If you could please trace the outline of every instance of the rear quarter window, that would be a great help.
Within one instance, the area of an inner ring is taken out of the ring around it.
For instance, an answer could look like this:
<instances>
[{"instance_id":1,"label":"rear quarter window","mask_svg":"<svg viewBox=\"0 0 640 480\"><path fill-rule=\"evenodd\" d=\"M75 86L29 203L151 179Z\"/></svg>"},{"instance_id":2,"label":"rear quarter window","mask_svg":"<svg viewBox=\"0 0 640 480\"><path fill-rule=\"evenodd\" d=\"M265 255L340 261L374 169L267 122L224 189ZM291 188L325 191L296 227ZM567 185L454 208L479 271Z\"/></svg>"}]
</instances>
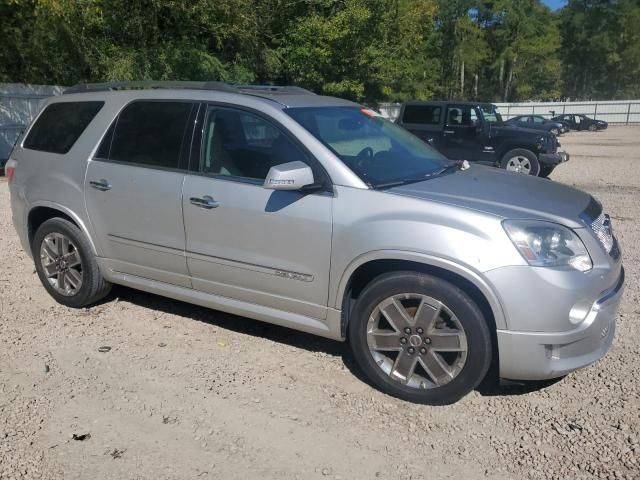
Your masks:
<instances>
[{"instance_id":1,"label":"rear quarter window","mask_svg":"<svg viewBox=\"0 0 640 480\"><path fill-rule=\"evenodd\" d=\"M439 125L441 117L442 108L440 106L426 105L406 105L404 110L402 122L404 123L430 125Z\"/></svg>"},{"instance_id":2,"label":"rear quarter window","mask_svg":"<svg viewBox=\"0 0 640 480\"><path fill-rule=\"evenodd\" d=\"M105 103L97 100L88 102L59 102L48 105L35 122L22 146L27 149L60 154L65 154L70 150L80 136Z\"/></svg>"}]
</instances>

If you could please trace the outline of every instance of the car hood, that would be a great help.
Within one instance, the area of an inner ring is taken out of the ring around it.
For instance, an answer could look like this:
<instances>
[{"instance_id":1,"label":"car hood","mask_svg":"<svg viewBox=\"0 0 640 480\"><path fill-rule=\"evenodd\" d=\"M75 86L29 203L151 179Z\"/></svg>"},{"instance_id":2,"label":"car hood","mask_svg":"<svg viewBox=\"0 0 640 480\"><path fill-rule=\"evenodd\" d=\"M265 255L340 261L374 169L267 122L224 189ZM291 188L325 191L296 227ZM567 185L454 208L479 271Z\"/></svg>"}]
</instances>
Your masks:
<instances>
[{"instance_id":1,"label":"car hood","mask_svg":"<svg viewBox=\"0 0 640 480\"><path fill-rule=\"evenodd\" d=\"M579 217L589 204L592 198L589 194L554 182L549 180L478 165L473 165L466 170L425 180L421 182L389 188L389 193L447 204L490 214L504 218L533 219L542 219L564 224L573 228L585 227Z\"/></svg>"},{"instance_id":2,"label":"car hood","mask_svg":"<svg viewBox=\"0 0 640 480\"><path fill-rule=\"evenodd\" d=\"M534 137L537 139L541 136L549 135L544 129L534 129L522 127L510 124L504 124L500 125L491 125L491 132L493 135L514 136L529 136Z\"/></svg>"}]
</instances>

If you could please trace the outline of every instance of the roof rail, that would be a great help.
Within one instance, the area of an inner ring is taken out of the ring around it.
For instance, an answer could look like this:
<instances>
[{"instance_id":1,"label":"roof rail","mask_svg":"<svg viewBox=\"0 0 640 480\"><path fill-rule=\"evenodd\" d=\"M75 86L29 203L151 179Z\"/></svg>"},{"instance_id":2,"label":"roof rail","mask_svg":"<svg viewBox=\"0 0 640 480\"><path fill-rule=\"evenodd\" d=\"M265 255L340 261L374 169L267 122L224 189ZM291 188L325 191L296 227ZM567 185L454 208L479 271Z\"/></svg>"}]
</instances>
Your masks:
<instances>
[{"instance_id":1,"label":"roof rail","mask_svg":"<svg viewBox=\"0 0 640 480\"><path fill-rule=\"evenodd\" d=\"M223 82L211 81L204 82L186 81L120 81L118 82L90 83L83 83L75 85L65 90L62 94L109 91L118 90L147 89L183 89L212 90L238 93L238 88Z\"/></svg>"},{"instance_id":2,"label":"roof rail","mask_svg":"<svg viewBox=\"0 0 640 480\"><path fill-rule=\"evenodd\" d=\"M295 94L308 94L315 95L315 93L309 90L296 86L267 85L238 84L233 86L240 90L254 92L274 93Z\"/></svg>"}]
</instances>

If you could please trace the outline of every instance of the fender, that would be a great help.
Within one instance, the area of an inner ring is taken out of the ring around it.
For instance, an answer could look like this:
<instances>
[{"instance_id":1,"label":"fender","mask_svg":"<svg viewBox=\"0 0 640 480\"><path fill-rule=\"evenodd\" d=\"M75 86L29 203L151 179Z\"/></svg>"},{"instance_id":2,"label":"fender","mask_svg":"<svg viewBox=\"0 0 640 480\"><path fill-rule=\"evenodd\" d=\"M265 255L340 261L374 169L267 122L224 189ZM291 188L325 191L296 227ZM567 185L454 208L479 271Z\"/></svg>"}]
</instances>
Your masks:
<instances>
[{"instance_id":1,"label":"fender","mask_svg":"<svg viewBox=\"0 0 640 480\"><path fill-rule=\"evenodd\" d=\"M443 269L449 271L462 277L476 286L485 297L493 313L497 329L508 329L503 309L499 298L489 283L484 279L480 273L465 265L446 259L426 254L400 250L377 250L362 254L352 261L344 271L338 284L333 303L336 309L342 309L342 303L349 281L356 270L366 263L376 260L400 260L409 261Z\"/></svg>"},{"instance_id":2,"label":"fender","mask_svg":"<svg viewBox=\"0 0 640 480\"><path fill-rule=\"evenodd\" d=\"M32 203L29 203L25 209L25 215L24 222L25 228L28 224L28 219L29 215L34 208L41 207L47 207L61 212L67 215L77 224L88 240L91 246L92 253L97 256L101 256L85 223L76 213L67 207L57 203L48 201L39 200Z\"/></svg>"}]
</instances>

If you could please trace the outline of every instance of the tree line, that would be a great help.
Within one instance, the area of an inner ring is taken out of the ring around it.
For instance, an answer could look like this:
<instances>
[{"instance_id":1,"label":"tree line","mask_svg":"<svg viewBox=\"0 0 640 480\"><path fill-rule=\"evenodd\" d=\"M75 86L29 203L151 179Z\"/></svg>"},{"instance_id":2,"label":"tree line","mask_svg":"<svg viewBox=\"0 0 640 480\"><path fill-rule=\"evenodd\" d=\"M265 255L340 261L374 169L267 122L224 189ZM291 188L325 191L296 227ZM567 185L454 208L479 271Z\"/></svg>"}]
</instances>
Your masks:
<instances>
[{"instance_id":1,"label":"tree line","mask_svg":"<svg viewBox=\"0 0 640 480\"><path fill-rule=\"evenodd\" d=\"M411 99L446 98L503 101L639 98L640 94L640 0L569 0L568 5L554 13L538 0L71 0L0 0L0 82L72 85L81 82L128 80L219 80L235 83L296 84L319 92L373 103Z\"/></svg>"}]
</instances>

